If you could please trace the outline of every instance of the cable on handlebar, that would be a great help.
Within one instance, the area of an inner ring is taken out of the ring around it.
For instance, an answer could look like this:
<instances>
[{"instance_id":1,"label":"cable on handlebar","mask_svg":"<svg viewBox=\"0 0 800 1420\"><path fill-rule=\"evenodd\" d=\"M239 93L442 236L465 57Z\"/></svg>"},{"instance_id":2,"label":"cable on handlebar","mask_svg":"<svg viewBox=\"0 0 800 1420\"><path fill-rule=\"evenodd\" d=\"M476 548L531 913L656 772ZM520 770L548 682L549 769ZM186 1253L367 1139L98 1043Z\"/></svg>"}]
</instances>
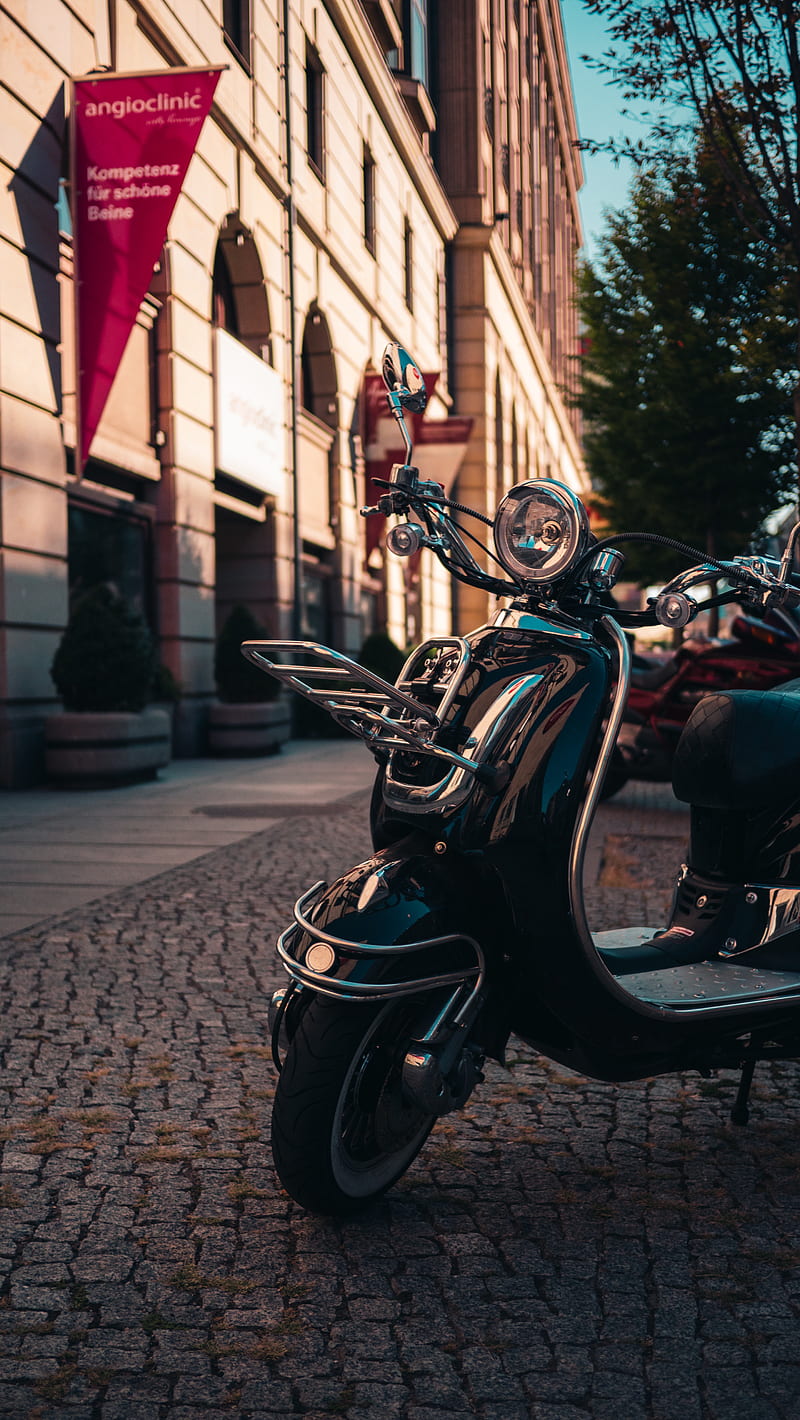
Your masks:
<instances>
[{"instance_id":1,"label":"cable on handlebar","mask_svg":"<svg viewBox=\"0 0 800 1420\"><path fill-rule=\"evenodd\" d=\"M585 567L589 564L597 553L607 547L614 547L621 542L630 541L648 542L675 550L695 562L707 564L718 569L721 575L734 582L748 583L747 574L741 569L736 568L675 539L660 534L635 532L637 533L622 533L607 537L593 544L579 560L572 572L572 576L575 580Z\"/></svg>"},{"instance_id":2,"label":"cable on handlebar","mask_svg":"<svg viewBox=\"0 0 800 1420\"><path fill-rule=\"evenodd\" d=\"M473 517L490 527L494 527L494 520L466 506L452 500L446 498L442 500L428 499L425 500L438 503L453 510Z\"/></svg>"},{"instance_id":3,"label":"cable on handlebar","mask_svg":"<svg viewBox=\"0 0 800 1420\"><path fill-rule=\"evenodd\" d=\"M453 521L453 525L460 534L473 542L486 556L502 566L499 558L492 552L490 548L480 541L478 537L468 529L458 524ZM513 585L517 589L521 589L521 584L509 583L509 586ZM462 505L452 504L450 506L458 509Z\"/></svg>"}]
</instances>

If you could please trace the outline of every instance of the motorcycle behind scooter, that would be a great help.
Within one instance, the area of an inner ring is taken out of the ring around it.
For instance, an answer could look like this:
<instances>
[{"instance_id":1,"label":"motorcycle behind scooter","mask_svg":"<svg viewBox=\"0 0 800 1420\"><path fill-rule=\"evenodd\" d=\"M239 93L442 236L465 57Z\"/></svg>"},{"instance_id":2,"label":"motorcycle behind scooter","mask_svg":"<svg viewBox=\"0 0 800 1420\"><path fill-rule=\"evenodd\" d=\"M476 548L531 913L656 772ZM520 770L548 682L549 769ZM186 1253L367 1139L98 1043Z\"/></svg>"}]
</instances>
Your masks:
<instances>
[{"instance_id":1,"label":"motorcycle behind scooter","mask_svg":"<svg viewBox=\"0 0 800 1420\"><path fill-rule=\"evenodd\" d=\"M277 1079L271 1142L278 1175L291 1197L313 1212L344 1216L367 1206L407 1171L439 1117L462 1107L482 1078L486 1056L501 1062L511 1033L544 1055L598 1081L633 1080L676 1071L742 1069L732 1118L743 1124L756 1062L800 1055L800 680L777 691L732 690L709 693L692 709L673 758L674 793L691 806L691 851L680 866L668 923L591 933L582 894L582 870L590 827L625 709L630 677L629 629L645 622L685 626L700 610L691 590L717 576L728 580L739 602L759 613L800 603L800 589L790 571L799 524L780 563L751 556L712 564L678 542L674 546L696 564L672 580L643 614L613 611L609 594L623 567L618 538L594 541L580 500L551 479L521 483L506 493L490 523L502 576L491 576L473 557L455 515L469 513L416 471L403 412L423 408L424 384L408 353L391 344L382 361L388 401L408 452L368 516L394 516L386 547L401 557L428 547L455 578L507 600L489 622L465 636L435 636L412 651L394 686L330 648L307 642L252 641L242 653L365 740L378 763L371 813L374 853L330 885L318 881L300 898L276 948L289 980L272 997L270 1020Z\"/></svg>"},{"instance_id":2,"label":"motorcycle behind scooter","mask_svg":"<svg viewBox=\"0 0 800 1420\"><path fill-rule=\"evenodd\" d=\"M606 800L621 789L629 779L667 783L671 779L672 761L682 730L695 705L709 692L736 689L766 689L783 683L800 675L800 625L795 611L774 604L762 615L741 613L732 620L729 638L687 639L672 656L662 659L639 655L633 655L630 688L618 739L601 796Z\"/></svg>"}]
</instances>

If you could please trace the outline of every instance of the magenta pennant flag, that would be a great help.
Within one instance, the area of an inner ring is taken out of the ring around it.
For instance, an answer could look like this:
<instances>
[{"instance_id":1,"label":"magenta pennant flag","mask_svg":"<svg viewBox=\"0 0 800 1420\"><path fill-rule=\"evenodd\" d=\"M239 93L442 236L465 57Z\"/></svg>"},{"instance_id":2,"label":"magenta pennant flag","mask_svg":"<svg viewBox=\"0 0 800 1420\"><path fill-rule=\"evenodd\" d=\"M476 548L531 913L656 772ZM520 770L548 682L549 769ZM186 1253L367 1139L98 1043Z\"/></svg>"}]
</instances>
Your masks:
<instances>
[{"instance_id":1,"label":"magenta pennant flag","mask_svg":"<svg viewBox=\"0 0 800 1420\"><path fill-rule=\"evenodd\" d=\"M222 68L162 70L143 74L90 76L73 81L73 206L77 335L78 473L82 472L122 355L165 240L168 224L215 92Z\"/></svg>"}]
</instances>

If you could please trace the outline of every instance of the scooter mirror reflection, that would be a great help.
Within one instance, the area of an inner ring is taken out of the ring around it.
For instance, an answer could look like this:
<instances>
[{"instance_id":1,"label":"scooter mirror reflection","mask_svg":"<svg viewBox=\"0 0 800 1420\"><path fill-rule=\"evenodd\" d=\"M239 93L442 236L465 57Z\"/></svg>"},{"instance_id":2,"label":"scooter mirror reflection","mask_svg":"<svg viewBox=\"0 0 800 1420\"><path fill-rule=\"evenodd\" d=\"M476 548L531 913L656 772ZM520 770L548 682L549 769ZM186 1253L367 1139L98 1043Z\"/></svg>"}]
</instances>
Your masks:
<instances>
[{"instance_id":1,"label":"scooter mirror reflection","mask_svg":"<svg viewBox=\"0 0 800 1420\"><path fill-rule=\"evenodd\" d=\"M388 391L397 394L403 407L415 413L423 412L427 403L427 394L423 377L417 364L404 348L396 343L390 343L384 351L381 374Z\"/></svg>"}]
</instances>

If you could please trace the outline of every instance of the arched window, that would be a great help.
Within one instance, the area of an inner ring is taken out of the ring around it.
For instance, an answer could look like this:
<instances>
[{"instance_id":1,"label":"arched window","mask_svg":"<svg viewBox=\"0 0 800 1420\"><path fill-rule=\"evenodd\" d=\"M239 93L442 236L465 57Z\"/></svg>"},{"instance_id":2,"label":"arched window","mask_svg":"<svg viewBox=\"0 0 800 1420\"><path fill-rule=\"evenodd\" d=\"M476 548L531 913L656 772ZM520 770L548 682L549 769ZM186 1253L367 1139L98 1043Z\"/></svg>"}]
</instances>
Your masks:
<instances>
[{"instance_id":1,"label":"arched window","mask_svg":"<svg viewBox=\"0 0 800 1420\"><path fill-rule=\"evenodd\" d=\"M301 351L301 406L331 428L336 428L338 411L336 374L329 331L325 318L318 308L312 307L306 320Z\"/></svg>"},{"instance_id":2,"label":"arched window","mask_svg":"<svg viewBox=\"0 0 800 1420\"><path fill-rule=\"evenodd\" d=\"M271 328L268 299L262 264L253 235L241 222L237 213L230 213L221 228L214 259L212 283L212 321L215 326L231 334L255 354L271 363Z\"/></svg>"},{"instance_id":3,"label":"arched window","mask_svg":"<svg viewBox=\"0 0 800 1420\"><path fill-rule=\"evenodd\" d=\"M212 319L214 325L226 330L234 336L239 336L238 317L233 283L222 243L218 243L215 255L213 273L213 306Z\"/></svg>"}]
</instances>

